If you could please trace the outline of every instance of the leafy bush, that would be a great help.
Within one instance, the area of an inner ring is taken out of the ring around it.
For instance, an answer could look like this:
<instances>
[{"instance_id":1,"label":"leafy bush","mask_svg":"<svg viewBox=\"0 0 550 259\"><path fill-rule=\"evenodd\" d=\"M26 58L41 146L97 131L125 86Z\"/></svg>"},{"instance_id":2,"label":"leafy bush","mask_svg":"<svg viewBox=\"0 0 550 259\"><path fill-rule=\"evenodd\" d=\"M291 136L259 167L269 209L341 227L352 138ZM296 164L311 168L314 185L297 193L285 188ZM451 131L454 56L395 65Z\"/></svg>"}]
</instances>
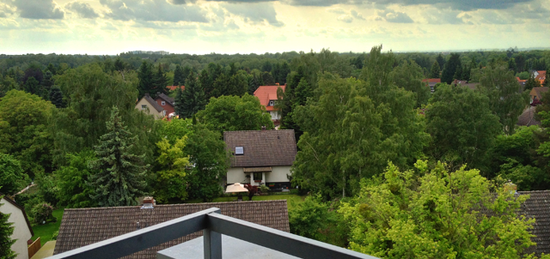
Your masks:
<instances>
[{"instance_id":1,"label":"leafy bush","mask_svg":"<svg viewBox=\"0 0 550 259\"><path fill-rule=\"evenodd\" d=\"M47 222L53 221L53 222L57 221L55 217L53 217L53 211L54 209L50 204L43 202L34 206L31 212L32 215L35 223L41 224L45 224Z\"/></svg>"},{"instance_id":2,"label":"leafy bush","mask_svg":"<svg viewBox=\"0 0 550 259\"><path fill-rule=\"evenodd\" d=\"M268 194L270 191L269 187L268 187L265 185L260 185L260 187L259 188L262 194Z\"/></svg>"}]
</instances>

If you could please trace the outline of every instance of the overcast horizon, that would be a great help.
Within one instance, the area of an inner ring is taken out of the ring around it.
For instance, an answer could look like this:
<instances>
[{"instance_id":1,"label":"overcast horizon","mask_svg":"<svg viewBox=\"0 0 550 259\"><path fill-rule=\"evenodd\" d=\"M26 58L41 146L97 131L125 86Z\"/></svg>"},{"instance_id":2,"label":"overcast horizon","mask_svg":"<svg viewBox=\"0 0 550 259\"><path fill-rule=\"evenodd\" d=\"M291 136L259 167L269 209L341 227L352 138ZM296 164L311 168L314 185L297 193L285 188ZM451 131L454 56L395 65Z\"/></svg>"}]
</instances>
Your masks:
<instances>
[{"instance_id":1,"label":"overcast horizon","mask_svg":"<svg viewBox=\"0 0 550 259\"><path fill-rule=\"evenodd\" d=\"M271 53L294 51L319 51L324 48L339 52L369 52L372 46L383 44L383 51L406 52L418 51L422 52L476 50L502 50L514 47L521 49L550 47L550 0L463 0L370 0L285 0L281 1L255 0L222 1L217 0L0 0L0 54L54 53L63 54L115 55L124 52L137 50L166 51L179 54L206 54L210 53L229 54Z\"/></svg>"}]
</instances>

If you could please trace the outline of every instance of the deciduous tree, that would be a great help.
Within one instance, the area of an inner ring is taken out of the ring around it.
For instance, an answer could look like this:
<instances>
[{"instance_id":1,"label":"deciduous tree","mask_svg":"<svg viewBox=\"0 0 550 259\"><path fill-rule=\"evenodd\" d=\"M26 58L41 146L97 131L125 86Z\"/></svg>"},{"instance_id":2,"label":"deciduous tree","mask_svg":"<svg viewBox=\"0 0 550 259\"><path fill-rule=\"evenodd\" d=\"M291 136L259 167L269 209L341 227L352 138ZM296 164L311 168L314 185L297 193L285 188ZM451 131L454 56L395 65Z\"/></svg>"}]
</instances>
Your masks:
<instances>
[{"instance_id":1,"label":"deciduous tree","mask_svg":"<svg viewBox=\"0 0 550 259\"><path fill-rule=\"evenodd\" d=\"M535 220L519 216L517 211L529 196L525 195L515 196L500 185L492 183L480 175L478 169L467 170L463 167L453 172L447 171L444 164L439 163L429 172L425 161L418 161L416 170L402 171L396 166L390 163L383 176L369 182L365 181L357 198L340 209L350 226L350 249L382 258L468 258L480 256L490 258L523 258L527 248L534 245L529 231Z\"/></svg>"},{"instance_id":2,"label":"deciduous tree","mask_svg":"<svg viewBox=\"0 0 550 259\"><path fill-rule=\"evenodd\" d=\"M160 168L155 173L154 195L157 200L162 203L172 200L177 200L181 201L186 199L188 195L186 188L187 185L185 168L189 165L189 156L185 155L183 150L186 144L187 137L185 136L176 140L175 144L171 145L167 138L157 142L159 156L157 158L157 162Z\"/></svg>"}]
</instances>

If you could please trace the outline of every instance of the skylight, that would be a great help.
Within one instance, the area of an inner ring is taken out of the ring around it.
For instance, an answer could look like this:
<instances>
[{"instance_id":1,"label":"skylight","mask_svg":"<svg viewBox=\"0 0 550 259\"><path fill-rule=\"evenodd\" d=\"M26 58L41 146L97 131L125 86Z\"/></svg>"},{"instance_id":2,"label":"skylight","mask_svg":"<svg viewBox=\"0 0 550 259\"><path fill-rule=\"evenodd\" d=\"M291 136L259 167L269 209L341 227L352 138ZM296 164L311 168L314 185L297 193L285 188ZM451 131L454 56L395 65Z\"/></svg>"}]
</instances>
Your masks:
<instances>
[{"instance_id":1,"label":"skylight","mask_svg":"<svg viewBox=\"0 0 550 259\"><path fill-rule=\"evenodd\" d=\"M235 147L235 155L244 155L244 148L242 147Z\"/></svg>"}]
</instances>

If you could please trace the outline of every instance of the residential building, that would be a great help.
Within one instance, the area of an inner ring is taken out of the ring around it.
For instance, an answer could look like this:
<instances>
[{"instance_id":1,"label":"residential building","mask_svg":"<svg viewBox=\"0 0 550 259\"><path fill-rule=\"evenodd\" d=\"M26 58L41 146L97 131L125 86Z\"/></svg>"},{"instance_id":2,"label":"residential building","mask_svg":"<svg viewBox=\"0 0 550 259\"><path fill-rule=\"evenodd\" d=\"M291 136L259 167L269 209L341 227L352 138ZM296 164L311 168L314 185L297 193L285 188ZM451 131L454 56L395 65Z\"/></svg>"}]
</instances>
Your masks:
<instances>
[{"instance_id":1,"label":"residential building","mask_svg":"<svg viewBox=\"0 0 550 259\"><path fill-rule=\"evenodd\" d=\"M546 78L546 71L533 71L533 75L535 78L535 79L539 81L542 86Z\"/></svg>"},{"instance_id":2,"label":"residential building","mask_svg":"<svg viewBox=\"0 0 550 259\"><path fill-rule=\"evenodd\" d=\"M434 88L437 83L441 83L441 79L439 78L430 78L426 79L423 79L422 82L426 83L426 84L429 88L430 86L431 92L434 92Z\"/></svg>"},{"instance_id":3,"label":"residential building","mask_svg":"<svg viewBox=\"0 0 550 259\"><path fill-rule=\"evenodd\" d=\"M516 124L520 126L524 126L541 125L540 121L535 120L536 109L536 105L529 105L518 118L518 120Z\"/></svg>"},{"instance_id":4,"label":"residential building","mask_svg":"<svg viewBox=\"0 0 550 259\"><path fill-rule=\"evenodd\" d=\"M128 233L207 209L216 208L221 209L221 214L254 223L289 233L289 221L286 200L268 201L226 202L215 203L181 204L142 206L129 206L94 208L65 209L60 228L54 253L57 254ZM156 258L158 251L203 236L201 231L169 241L133 254L124 258Z\"/></svg>"},{"instance_id":5,"label":"residential building","mask_svg":"<svg viewBox=\"0 0 550 259\"><path fill-rule=\"evenodd\" d=\"M280 87L284 93L287 84L280 86L278 83L277 85L267 86L259 86L253 94L260 100L260 104L266 108L266 111L270 113L272 120L276 126L280 125L281 114L276 110L275 106L277 99L277 91Z\"/></svg>"},{"instance_id":6,"label":"residential building","mask_svg":"<svg viewBox=\"0 0 550 259\"><path fill-rule=\"evenodd\" d=\"M16 259L29 259L27 241L32 238L34 234L29 221L23 207L19 205L14 201L8 197L4 196L0 201L1 205L0 208L0 212L4 214L10 214L8 221L13 223L14 231L11 237L12 239L16 239L16 241L11 247L12 251L17 253Z\"/></svg>"},{"instance_id":7,"label":"residential building","mask_svg":"<svg viewBox=\"0 0 550 259\"><path fill-rule=\"evenodd\" d=\"M172 117L175 113L175 103L174 98L168 96L163 93L157 93L157 97L155 99L156 103L162 107L166 112L165 113L170 117Z\"/></svg>"},{"instance_id":8,"label":"residential building","mask_svg":"<svg viewBox=\"0 0 550 259\"><path fill-rule=\"evenodd\" d=\"M549 87L534 87L530 92L530 97L531 103L538 102L539 102L542 100L544 93L548 92Z\"/></svg>"},{"instance_id":9,"label":"residential building","mask_svg":"<svg viewBox=\"0 0 550 259\"><path fill-rule=\"evenodd\" d=\"M167 114L166 115L166 110L153 99L151 97L148 93L144 93L146 94L137 102L135 108L149 114L153 115L155 119L160 119L164 118Z\"/></svg>"},{"instance_id":10,"label":"residential building","mask_svg":"<svg viewBox=\"0 0 550 259\"><path fill-rule=\"evenodd\" d=\"M227 173L227 184L240 183L248 183L254 186L258 186L264 184L272 189L279 190L285 189L290 187L290 182L288 178L291 174L290 169L295 159L297 151L295 136L293 128L286 130L260 130L238 131L228 131L224 132L224 140L228 150L232 155L230 168Z\"/></svg>"},{"instance_id":11,"label":"residential building","mask_svg":"<svg viewBox=\"0 0 550 259\"><path fill-rule=\"evenodd\" d=\"M166 87L169 91L173 91L177 90L178 86L166 86ZM185 91L185 86L179 86L183 92L184 89Z\"/></svg>"}]
</instances>

